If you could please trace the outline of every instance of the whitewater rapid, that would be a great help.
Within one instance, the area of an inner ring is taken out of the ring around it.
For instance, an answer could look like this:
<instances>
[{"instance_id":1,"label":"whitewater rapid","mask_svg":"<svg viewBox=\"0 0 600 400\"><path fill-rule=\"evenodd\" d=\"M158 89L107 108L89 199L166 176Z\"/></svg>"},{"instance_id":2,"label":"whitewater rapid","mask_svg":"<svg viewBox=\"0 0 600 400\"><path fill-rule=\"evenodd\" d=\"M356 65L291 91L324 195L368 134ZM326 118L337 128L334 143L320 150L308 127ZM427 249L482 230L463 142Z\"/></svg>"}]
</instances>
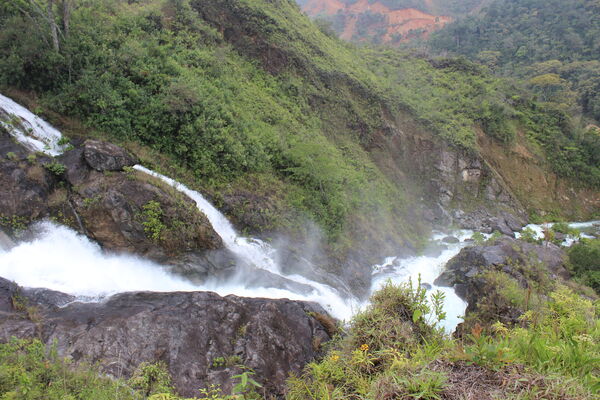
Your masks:
<instances>
[{"instance_id":1,"label":"whitewater rapid","mask_svg":"<svg viewBox=\"0 0 600 400\"><path fill-rule=\"evenodd\" d=\"M79 296L82 301L96 301L117 293L132 291L183 291L208 290L223 295L233 294L241 296L275 298L286 298L318 302L336 318L347 321L368 304L325 284L298 274L284 274L277 261L277 250L264 241L239 235L225 216L199 193L172 179L137 164L134 168L143 173L156 177L192 199L209 220L227 248L244 263L290 282L298 284L298 292L273 286L266 281L263 288L255 284L251 287L245 284L243 276L233 276L228 281L208 282L197 284L169 272L168 268L139 257L125 254L111 254L102 250L96 243L68 228L48 221L35 224L34 229L35 233L8 249L0 249L0 276L10 279L25 287L42 287ZM0 95L0 123L20 142L31 150L45 153L52 156L60 155L65 147L61 142L62 135L57 129L5 96ZM420 273L423 282L432 284L446 262L460 251L464 243L449 245L435 257L415 257L408 259L388 258L389 265L373 267L373 278L371 291L375 291L388 279L396 283L405 282L410 278L416 281ZM446 310L449 316L444 325L451 331L460 320L466 306L450 288L432 288L442 290L446 295Z\"/></svg>"},{"instance_id":2,"label":"whitewater rapid","mask_svg":"<svg viewBox=\"0 0 600 400\"><path fill-rule=\"evenodd\" d=\"M238 274L225 281L197 284L170 272L169 268L140 257L124 254L112 254L102 250L99 245L69 228L48 221L36 223L27 238L9 247L0 247L0 276L12 280L25 287L36 287L52 289L78 296L80 301L98 301L117 293L136 291L212 291L222 295L234 295L250 297L283 298L318 302L336 318L346 321L369 304L330 286L298 274L283 273L278 262L277 250L264 241L239 235L227 218L199 193L172 179L137 164L134 169L159 179L190 198L207 217L227 248L244 264L296 284L301 290L283 289L270 284L247 286L243 275ZM446 234L438 233L433 235L432 242L438 246L438 254L407 258L383 257L383 264L372 266L371 294L389 280L395 283L417 282L420 276L421 282L427 285L429 295L440 289L445 295L444 309L448 317L441 324L450 333L462 320L467 304L457 296L452 288L436 287L433 283L443 270L445 264L465 247L473 231L457 231L449 234L459 240L454 243L442 243ZM58 130L13 101L0 94L0 122L14 138L30 149L54 156L62 154L65 146L60 144L62 135Z\"/></svg>"},{"instance_id":3,"label":"whitewater rapid","mask_svg":"<svg viewBox=\"0 0 600 400\"><path fill-rule=\"evenodd\" d=\"M7 129L11 135L28 149L33 151L42 152L51 156L56 156L61 154L64 150L66 146L59 144L62 137L61 132L36 115L32 113L27 109L7 97L0 94L0 125Z\"/></svg>"}]
</instances>

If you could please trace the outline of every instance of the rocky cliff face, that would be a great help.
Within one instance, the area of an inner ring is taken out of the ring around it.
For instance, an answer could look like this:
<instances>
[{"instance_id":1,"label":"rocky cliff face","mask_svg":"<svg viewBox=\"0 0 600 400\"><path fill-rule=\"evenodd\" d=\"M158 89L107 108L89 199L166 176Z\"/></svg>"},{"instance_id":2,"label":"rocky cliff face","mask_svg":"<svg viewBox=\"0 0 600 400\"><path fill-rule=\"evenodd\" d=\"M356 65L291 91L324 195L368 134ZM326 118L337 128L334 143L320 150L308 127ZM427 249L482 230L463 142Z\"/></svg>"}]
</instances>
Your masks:
<instances>
[{"instance_id":1,"label":"rocky cliff face","mask_svg":"<svg viewBox=\"0 0 600 400\"><path fill-rule=\"evenodd\" d=\"M424 218L434 226L443 226L453 223L465 229L475 229L485 232L497 231L510 236L526 223L528 216L522 204L512 192L500 174L481 155L456 148L445 143L424 130L405 115L398 113L395 117L387 119L386 126L379 130L369 145L369 150L382 169L396 181L409 180L415 182L420 189Z\"/></svg>"},{"instance_id":2,"label":"rocky cliff face","mask_svg":"<svg viewBox=\"0 0 600 400\"><path fill-rule=\"evenodd\" d=\"M59 354L77 361L98 362L106 373L116 376L129 377L141 362L164 361L168 366L177 389L182 395L191 396L197 395L197 390L212 384L221 385L225 392L232 389L231 377L240 372L240 365L253 369L256 374L255 378L263 384L267 395L282 396L285 381L290 373L299 373L305 364L318 354L322 344L331 339L325 328L315 317L323 320L324 310L316 304L284 300L255 299L232 296L222 297L208 292L174 293L127 293L114 296L103 303L78 303L70 295L42 289L24 289L0 277L0 340L8 340L11 336L24 337L38 337L47 343L55 343Z\"/></svg>"},{"instance_id":3,"label":"rocky cliff face","mask_svg":"<svg viewBox=\"0 0 600 400\"><path fill-rule=\"evenodd\" d=\"M192 278L203 278L216 275L234 265L234 258L224 247L221 239L212 227L205 215L200 212L193 201L146 175L129 168L137 161L120 147L104 142L88 140L56 159L28 151L14 142L6 132L0 132L0 183L3 189L0 193L0 224L10 231L22 229L32 222L44 218L51 218L70 226L94 240L108 250L134 253L164 264L171 264L175 270Z\"/></svg>"}]
</instances>

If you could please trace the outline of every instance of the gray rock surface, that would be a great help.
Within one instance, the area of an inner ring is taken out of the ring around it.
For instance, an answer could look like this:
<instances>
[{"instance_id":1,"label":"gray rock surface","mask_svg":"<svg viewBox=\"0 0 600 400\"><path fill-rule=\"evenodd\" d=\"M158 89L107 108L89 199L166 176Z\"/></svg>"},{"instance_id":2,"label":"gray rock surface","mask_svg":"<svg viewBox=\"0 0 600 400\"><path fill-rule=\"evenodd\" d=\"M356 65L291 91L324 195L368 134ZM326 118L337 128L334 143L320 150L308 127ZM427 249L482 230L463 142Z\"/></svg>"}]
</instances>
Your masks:
<instances>
[{"instance_id":1,"label":"gray rock surface","mask_svg":"<svg viewBox=\"0 0 600 400\"><path fill-rule=\"evenodd\" d=\"M539 245L508 238L504 238L491 245L474 246L462 249L460 253L448 262L443 273L436 279L435 284L441 286L469 285L473 278L493 267L505 267L506 272L516 275L516 270L510 268L511 264L519 264L523 265L539 263L545 267L553 277L566 279L570 277L565 267L565 253L561 248L552 244Z\"/></svg>"},{"instance_id":2,"label":"gray rock surface","mask_svg":"<svg viewBox=\"0 0 600 400\"><path fill-rule=\"evenodd\" d=\"M197 389L213 384L221 385L226 393L232 388L232 376L240 372L239 363L256 371L255 379L264 385L267 395L282 397L285 381L290 373L300 373L303 367L319 353L320 346L331 338L323 326L311 313L326 314L318 304L286 300L256 299L231 296L224 297L208 292L190 292L160 293L140 292L115 295L103 303L64 303L73 300L68 295L41 289L23 289L0 277L0 340L8 340L11 336L24 337L40 337L46 344L56 341L58 353L76 361L98 362L107 374L129 377L140 363L162 361L166 363L179 393L186 396L198 395ZM39 320L31 321L24 312L20 312L13 307L14 296L38 309Z\"/></svg>"},{"instance_id":3,"label":"gray rock surface","mask_svg":"<svg viewBox=\"0 0 600 400\"><path fill-rule=\"evenodd\" d=\"M84 234L108 250L132 253L147 257L157 262L172 265L172 271L200 280L227 272L236 262L235 257L228 251L206 217L197 208L192 200L140 172L120 170L136 161L125 150L113 144L90 140L54 159L43 155L32 153L15 142L7 132L0 131L0 168L0 225L9 236L16 231L21 231L31 223L44 218L51 218ZM152 231L148 229L148 219L144 209L151 201L158 204L160 215L155 219L156 237L152 237ZM50 163L58 163L65 166L65 173L58 177L43 166ZM0 247L10 247L10 239L0 235Z\"/></svg>"},{"instance_id":4,"label":"gray rock surface","mask_svg":"<svg viewBox=\"0 0 600 400\"><path fill-rule=\"evenodd\" d=\"M122 171L124 167L131 166L137 163L137 160L126 151L120 147L110 143L96 140L87 140L83 145L83 156L90 167L98 171Z\"/></svg>"}]
</instances>

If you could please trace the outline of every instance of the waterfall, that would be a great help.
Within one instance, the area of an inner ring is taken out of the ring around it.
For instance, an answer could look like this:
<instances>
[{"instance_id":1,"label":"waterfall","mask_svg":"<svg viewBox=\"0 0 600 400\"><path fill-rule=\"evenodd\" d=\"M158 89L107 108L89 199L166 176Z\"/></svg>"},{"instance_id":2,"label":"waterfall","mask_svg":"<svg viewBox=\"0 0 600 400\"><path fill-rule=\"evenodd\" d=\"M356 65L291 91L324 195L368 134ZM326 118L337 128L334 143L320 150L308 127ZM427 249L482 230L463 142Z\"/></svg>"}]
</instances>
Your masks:
<instances>
[{"instance_id":1,"label":"waterfall","mask_svg":"<svg viewBox=\"0 0 600 400\"><path fill-rule=\"evenodd\" d=\"M135 169L159 179L190 198L195 202L199 210L207 217L213 228L222 239L226 247L239 258L248 264L259 269L265 270L272 274L302 285L310 287L313 291L306 298L321 303L329 312L343 319L349 319L358 306L358 300L353 298L343 298L337 290L327 285L296 274L289 275L282 273L281 269L276 261L276 250L267 243L259 239L240 236L224 215L220 212L198 192L190 189L184 185L168 177L136 164ZM235 277L237 281L244 281L239 277Z\"/></svg>"},{"instance_id":2,"label":"waterfall","mask_svg":"<svg viewBox=\"0 0 600 400\"><path fill-rule=\"evenodd\" d=\"M593 239L595 236L591 234L600 235L600 221L587 221L585 222L572 222L566 223L569 227L578 231L579 231L579 238ZM535 239L542 240L544 239L544 231L553 227L556 223L547 223L543 224L529 224L523 228L533 231ZM561 245L568 247L572 246L577 241L577 237L567 234ZM520 238L522 234L519 232L515 233L516 238Z\"/></svg>"},{"instance_id":3,"label":"waterfall","mask_svg":"<svg viewBox=\"0 0 600 400\"><path fill-rule=\"evenodd\" d=\"M192 199L201 212L205 214L227 248L246 264L273 275L309 288L309 292L273 287L266 282L262 287L248 287L243 276L234 276L224 282L208 282L196 284L168 272L167 268L139 257L121 254L108 254L87 238L66 227L49 222L41 222L34 226L35 234L27 240L18 243L10 248L0 248L0 275L28 287L43 287L76 295L86 301L97 300L116 293L128 291L177 291L210 290L222 295L232 294L253 297L286 298L319 302L336 318L347 320L368 304L348 296L342 296L339 289L298 274L284 274L277 261L277 251L267 243L258 239L240 236L225 216L199 193L166 176L137 165L135 169L159 179ZM20 142L32 151L40 151L53 156L61 154L65 149L60 144L61 132L10 99L0 95L0 123ZM465 239L470 233L465 231L455 233L462 241L445 247L438 255L415 257L404 259L389 256L382 265L374 266L371 291L375 291L388 279L396 283L406 282L409 278L416 282L419 273L422 281L431 285L447 261L459 252L466 244ZM452 331L464 313L466 305L450 288L435 288L443 291L446 295L445 309L448 315L444 325L448 331ZM436 241L440 241L444 234L432 237Z\"/></svg>"},{"instance_id":4,"label":"waterfall","mask_svg":"<svg viewBox=\"0 0 600 400\"><path fill-rule=\"evenodd\" d=\"M0 94L0 125L6 129L21 143L27 148L33 151L42 152L51 156L55 156L59 155L64 151L64 147L59 144L62 137L60 132L45 121L29 111L29 110L10 99Z\"/></svg>"}]
</instances>

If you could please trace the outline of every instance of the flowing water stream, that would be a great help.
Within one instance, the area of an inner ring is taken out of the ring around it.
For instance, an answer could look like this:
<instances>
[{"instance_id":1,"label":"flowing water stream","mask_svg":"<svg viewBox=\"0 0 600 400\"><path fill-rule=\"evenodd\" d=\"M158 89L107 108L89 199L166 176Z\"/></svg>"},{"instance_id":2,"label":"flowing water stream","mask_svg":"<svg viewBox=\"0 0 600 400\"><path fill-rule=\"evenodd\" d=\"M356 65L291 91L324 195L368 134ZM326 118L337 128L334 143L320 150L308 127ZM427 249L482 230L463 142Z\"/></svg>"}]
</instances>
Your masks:
<instances>
[{"instance_id":1,"label":"flowing water stream","mask_svg":"<svg viewBox=\"0 0 600 400\"><path fill-rule=\"evenodd\" d=\"M62 137L60 132L45 121L11 99L0 94L0 125L7 129L14 137L28 149L45 153L52 156L60 155L64 151L64 147L59 144Z\"/></svg>"},{"instance_id":2,"label":"flowing water stream","mask_svg":"<svg viewBox=\"0 0 600 400\"><path fill-rule=\"evenodd\" d=\"M258 239L240 236L226 218L199 193L166 176L138 165L134 168L159 179L191 198L207 217L227 248L246 264L297 284L304 290L283 289L267 284L260 286L248 286L240 276L233 276L230 280L197 284L168 272L165 267L136 256L120 254L109 254L87 238L66 227L49 222L37 223L33 229L35 233L27 240L22 241L9 248L0 248L0 276L14 281L26 287L43 287L79 296L82 301L96 301L116 293L131 291L184 291L209 290L224 295L232 294L251 297L286 298L319 302L336 318L347 320L367 304L349 295L345 291L299 274L283 273L278 263L277 250L267 243ZM443 323L447 331L452 331L460 321L467 304L459 298L451 288L435 288L432 283L442 271L444 265L466 245L473 232L467 231L458 231L451 234L459 240L451 244L440 244L445 234L434 234L432 241L439 244L439 251L433 255L407 258L387 257L382 264L373 266L371 292L377 290L387 279L397 283L421 279L430 289L444 292L447 318ZM55 156L63 152L60 132L38 117L8 98L0 95L0 123L20 142L32 150Z\"/></svg>"}]
</instances>

